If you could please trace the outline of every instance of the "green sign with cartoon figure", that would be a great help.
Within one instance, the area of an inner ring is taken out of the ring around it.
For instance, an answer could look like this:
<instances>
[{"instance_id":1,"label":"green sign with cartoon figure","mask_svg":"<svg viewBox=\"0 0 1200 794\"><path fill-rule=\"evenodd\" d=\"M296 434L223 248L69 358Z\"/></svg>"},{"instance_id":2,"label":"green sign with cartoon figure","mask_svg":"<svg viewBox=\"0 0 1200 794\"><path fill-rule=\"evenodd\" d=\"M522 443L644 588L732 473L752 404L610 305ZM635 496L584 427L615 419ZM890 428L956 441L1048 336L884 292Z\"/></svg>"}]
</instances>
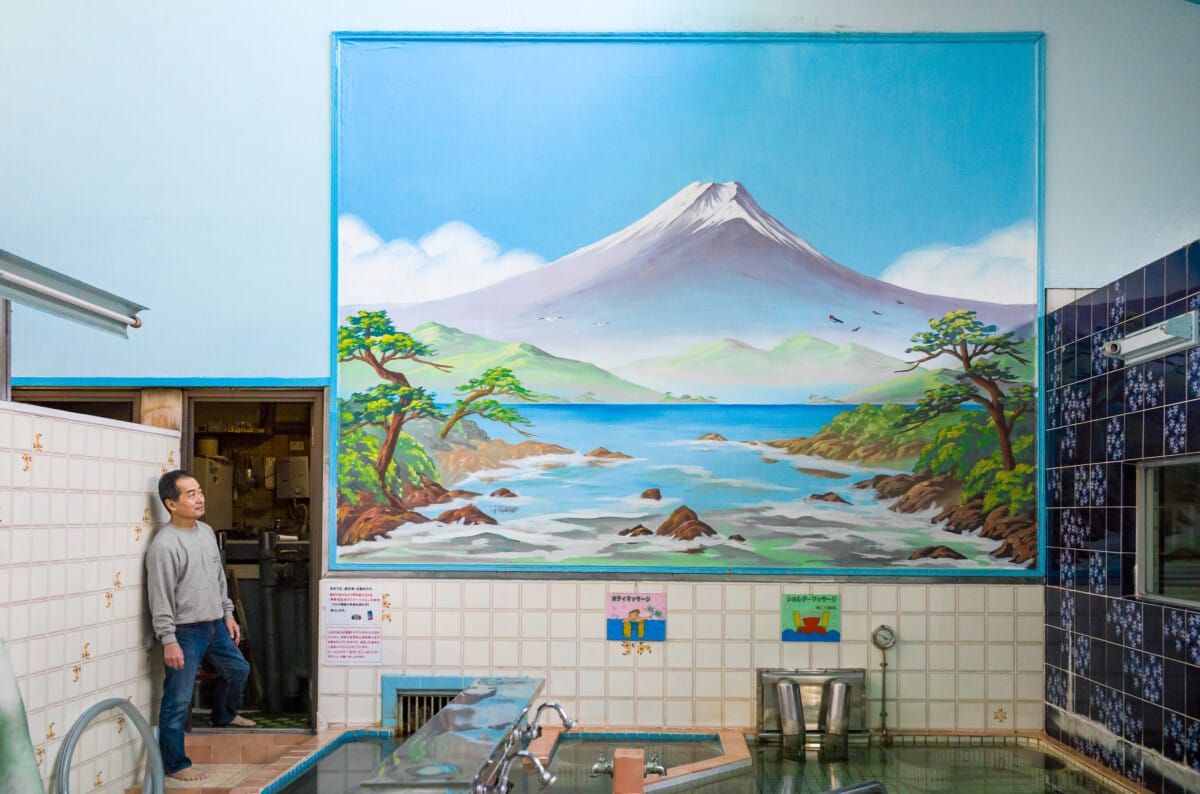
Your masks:
<instances>
[{"instance_id":1,"label":"green sign with cartoon figure","mask_svg":"<svg viewBox=\"0 0 1200 794\"><path fill-rule=\"evenodd\" d=\"M781 605L781 640L785 642L839 642L841 638L840 633L840 595L798 594L783 594Z\"/></svg>"}]
</instances>

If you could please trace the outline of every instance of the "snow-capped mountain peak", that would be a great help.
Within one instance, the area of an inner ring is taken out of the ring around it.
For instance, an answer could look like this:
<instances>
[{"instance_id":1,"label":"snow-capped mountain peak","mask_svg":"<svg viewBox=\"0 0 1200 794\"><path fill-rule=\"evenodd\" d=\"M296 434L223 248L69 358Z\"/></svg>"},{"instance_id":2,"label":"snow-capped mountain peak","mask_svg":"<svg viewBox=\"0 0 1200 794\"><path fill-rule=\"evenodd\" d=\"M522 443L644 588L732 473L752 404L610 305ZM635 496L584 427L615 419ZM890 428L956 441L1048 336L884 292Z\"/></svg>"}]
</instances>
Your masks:
<instances>
[{"instance_id":1,"label":"snow-capped mountain peak","mask_svg":"<svg viewBox=\"0 0 1200 794\"><path fill-rule=\"evenodd\" d=\"M666 232L686 235L740 220L766 238L787 247L821 259L826 259L805 240L787 229L759 206L742 184L734 182L694 182L686 186L651 212L629 226L579 251L599 251L630 242L636 242L656 238Z\"/></svg>"}]
</instances>

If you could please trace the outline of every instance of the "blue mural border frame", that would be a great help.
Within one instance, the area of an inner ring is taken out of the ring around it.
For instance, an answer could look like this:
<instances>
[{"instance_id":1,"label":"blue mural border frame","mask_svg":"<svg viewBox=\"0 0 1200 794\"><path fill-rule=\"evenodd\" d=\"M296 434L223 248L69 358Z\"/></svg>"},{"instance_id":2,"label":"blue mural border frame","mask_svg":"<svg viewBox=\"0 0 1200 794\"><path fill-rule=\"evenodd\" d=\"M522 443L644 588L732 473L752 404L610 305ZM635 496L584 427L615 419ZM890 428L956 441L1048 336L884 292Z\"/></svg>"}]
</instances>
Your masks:
<instances>
[{"instance_id":1,"label":"blue mural border frame","mask_svg":"<svg viewBox=\"0 0 1200 794\"><path fill-rule=\"evenodd\" d=\"M330 277L330 370L328 491L327 568L331 574L381 572L523 578L557 575L603 578L629 578L648 575L703 580L717 576L794 577L862 577L879 581L888 579L977 580L1023 580L1029 583L1044 580L1046 569L1046 541L1048 536L1045 479L1046 450L1043 443L1037 443L1038 551L1036 567L1016 570L992 569L979 570L912 568L773 568L742 566L702 568L691 566L584 565L365 563L345 563L337 560L337 472L339 447L337 405L338 369L338 252L340 73L340 55L343 44L374 42L535 43L790 43L794 42L827 43L1025 42L1032 45L1036 104L1034 108L1036 224L1037 246L1036 299L1037 442L1041 442L1047 414L1042 361L1045 348L1045 251L1044 228L1045 186L1045 33L1038 31L877 33L873 32L546 32L428 31L335 31L330 34Z\"/></svg>"}]
</instances>

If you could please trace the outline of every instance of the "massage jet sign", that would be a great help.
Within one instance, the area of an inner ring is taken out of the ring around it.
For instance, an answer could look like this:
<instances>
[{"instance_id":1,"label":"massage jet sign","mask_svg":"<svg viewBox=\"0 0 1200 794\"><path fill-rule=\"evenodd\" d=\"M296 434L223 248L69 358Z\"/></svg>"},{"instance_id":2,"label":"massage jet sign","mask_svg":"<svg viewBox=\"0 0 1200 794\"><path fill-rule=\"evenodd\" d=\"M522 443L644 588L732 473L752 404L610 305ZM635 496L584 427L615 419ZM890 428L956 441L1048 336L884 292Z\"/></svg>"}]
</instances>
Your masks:
<instances>
[{"instance_id":1,"label":"massage jet sign","mask_svg":"<svg viewBox=\"0 0 1200 794\"><path fill-rule=\"evenodd\" d=\"M662 642L666 637L665 593L609 593L606 613L606 639L626 643ZM639 648L638 653L647 652Z\"/></svg>"},{"instance_id":2,"label":"massage jet sign","mask_svg":"<svg viewBox=\"0 0 1200 794\"><path fill-rule=\"evenodd\" d=\"M781 640L785 642L840 642L840 595L798 594L783 594L781 602Z\"/></svg>"}]
</instances>

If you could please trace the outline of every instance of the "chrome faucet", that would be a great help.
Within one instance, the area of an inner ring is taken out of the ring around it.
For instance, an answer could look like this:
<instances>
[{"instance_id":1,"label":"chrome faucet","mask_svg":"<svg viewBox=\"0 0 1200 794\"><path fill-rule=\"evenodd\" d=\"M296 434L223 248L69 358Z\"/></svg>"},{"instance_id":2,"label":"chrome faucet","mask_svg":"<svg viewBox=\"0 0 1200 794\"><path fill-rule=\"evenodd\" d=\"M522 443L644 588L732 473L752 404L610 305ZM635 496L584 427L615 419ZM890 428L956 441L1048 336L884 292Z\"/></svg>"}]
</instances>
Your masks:
<instances>
[{"instance_id":1,"label":"chrome faucet","mask_svg":"<svg viewBox=\"0 0 1200 794\"><path fill-rule=\"evenodd\" d=\"M603 750L597 760L591 767L589 777L597 777L601 775L613 776L614 772L613 761L608 760L605 752Z\"/></svg>"},{"instance_id":2,"label":"chrome faucet","mask_svg":"<svg viewBox=\"0 0 1200 794\"><path fill-rule=\"evenodd\" d=\"M540 761L536 756L527 751L523 750L506 756L500 767L496 791L500 794L507 794L511 787L510 778L510 768L515 758L523 758L531 761L536 769L541 788L546 788L553 784L557 779Z\"/></svg>"},{"instance_id":3,"label":"chrome faucet","mask_svg":"<svg viewBox=\"0 0 1200 794\"><path fill-rule=\"evenodd\" d=\"M540 722L540 716L544 710L549 709L556 711L560 717L564 730L568 731L577 724L576 720L569 717L558 702L545 702L538 707L532 720L527 721L524 727L520 727L521 718L527 718L527 708L518 719L518 734L520 739L527 742L537 738L541 735L542 729Z\"/></svg>"},{"instance_id":4,"label":"chrome faucet","mask_svg":"<svg viewBox=\"0 0 1200 794\"><path fill-rule=\"evenodd\" d=\"M644 765L644 775L655 774L661 777L666 776L667 772L666 768L661 763L659 753L655 752L651 757Z\"/></svg>"},{"instance_id":5,"label":"chrome faucet","mask_svg":"<svg viewBox=\"0 0 1200 794\"><path fill-rule=\"evenodd\" d=\"M556 711L560 717L564 730L569 730L577 724L577 721L569 717L559 703L555 702L545 702L538 707L533 722L537 725L540 721L540 716L544 710L549 709Z\"/></svg>"}]
</instances>

